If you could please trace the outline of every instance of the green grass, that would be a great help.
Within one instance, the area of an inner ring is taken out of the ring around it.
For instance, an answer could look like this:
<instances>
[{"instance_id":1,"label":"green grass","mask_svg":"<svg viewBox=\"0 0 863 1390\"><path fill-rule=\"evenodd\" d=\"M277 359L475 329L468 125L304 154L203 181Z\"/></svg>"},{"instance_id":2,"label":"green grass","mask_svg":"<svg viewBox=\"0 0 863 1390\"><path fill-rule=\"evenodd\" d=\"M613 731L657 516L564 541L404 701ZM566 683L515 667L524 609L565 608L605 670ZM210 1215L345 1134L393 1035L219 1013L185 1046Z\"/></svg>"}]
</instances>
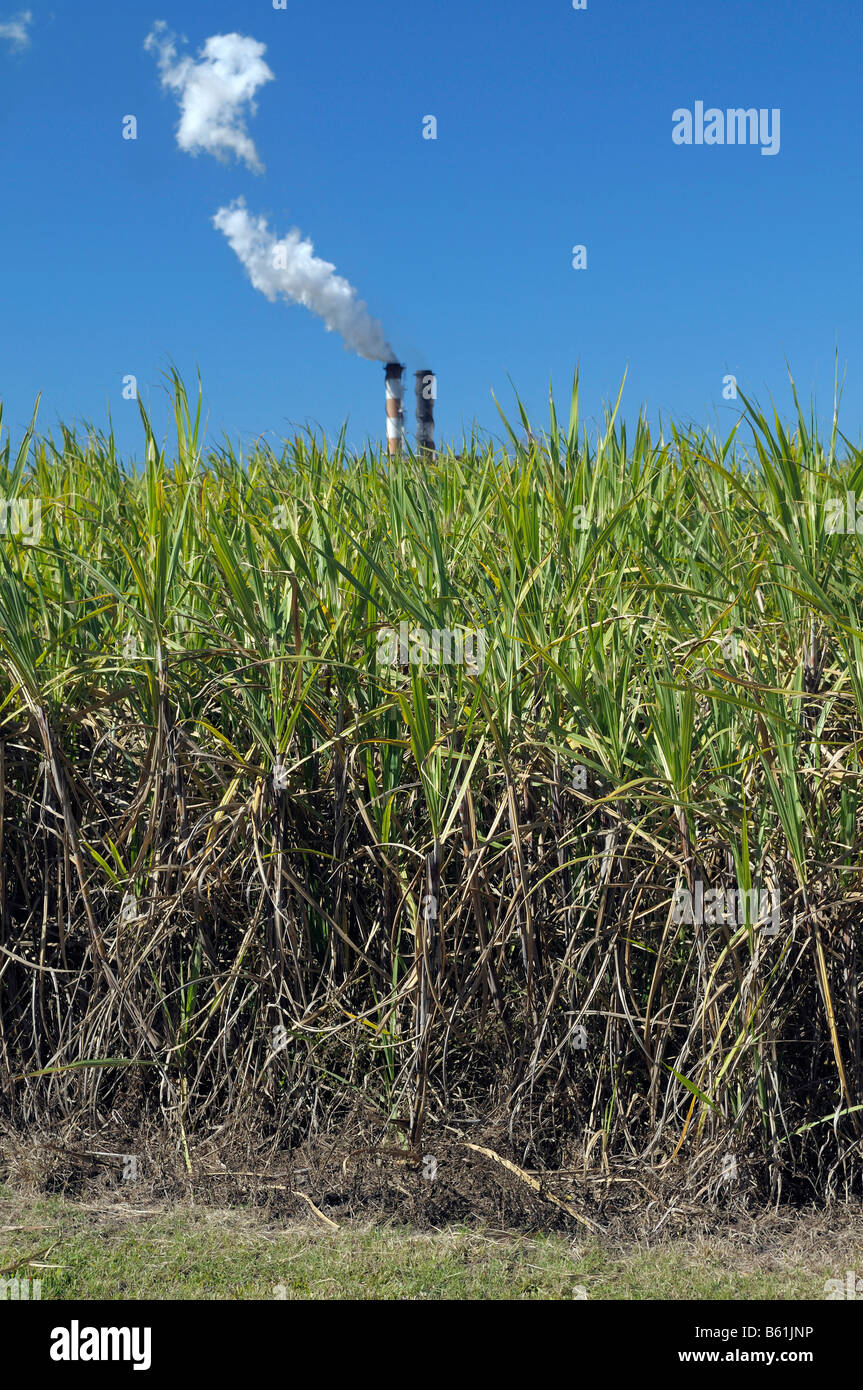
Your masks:
<instances>
[{"instance_id":1,"label":"green grass","mask_svg":"<svg viewBox=\"0 0 863 1390\"><path fill-rule=\"evenodd\" d=\"M96 1210L55 1199L26 1202L0 1203L2 1223L28 1227L27 1232L0 1230L0 1268L50 1245L40 1262L56 1268L20 1267L15 1273L43 1280L42 1298L85 1299L425 1299L573 1299L579 1285L591 1300L782 1299L822 1299L825 1279L844 1276L840 1258L855 1259L846 1247L841 1256L790 1251L779 1242L760 1254L756 1237L733 1245L726 1239L666 1242L650 1249L615 1250L611 1244L573 1244L558 1236L530 1238L455 1229L421 1234L397 1228L352 1227L331 1231L302 1222L275 1226L255 1212L181 1208L150 1214L106 1207ZM863 1238L856 1243L857 1268L863 1263Z\"/></svg>"}]
</instances>

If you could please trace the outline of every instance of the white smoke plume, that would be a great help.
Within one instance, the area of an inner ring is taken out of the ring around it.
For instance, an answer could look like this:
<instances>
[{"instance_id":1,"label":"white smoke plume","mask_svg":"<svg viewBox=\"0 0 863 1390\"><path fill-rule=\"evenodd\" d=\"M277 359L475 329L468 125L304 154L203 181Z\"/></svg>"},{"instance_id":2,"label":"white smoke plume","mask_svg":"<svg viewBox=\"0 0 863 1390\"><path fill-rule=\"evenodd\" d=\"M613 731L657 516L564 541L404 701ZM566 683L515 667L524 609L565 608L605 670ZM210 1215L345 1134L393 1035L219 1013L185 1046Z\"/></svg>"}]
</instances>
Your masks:
<instances>
[{"instance_id":1,"label":"white smoke plume","mask_svg":"<svg viewBox=\"0 0 863 1390\"><path fill-rule=\"evenodd\" d=\"M215 227L223 233L246 270L253 285L273 303L278 297L303 305L322 318L328 330L337 330L347 346L367 360L393 361L394 353L378 320L371 317L364 302L358 300L356 291L346 279L335 273L335 266L314 255L314 245L295 228L280 240L271 232L265 218L250 216L242 197L218 211L213 220Z\"/></svg>"},{"instance_id":2,"label":"white smoke plume","mask_svg":"<svg viewBox=\"0 0 863 1390\"><path fill-rule=\"evenodd\" d=\"M29 9L10 16L6 21L0 21L0 39L5 39L10 45L12 49L19 49L27 47L30 42L28 27L32 22L32 13Z\"/></svg>"},{"instance_id":3,"label":"white smoke plume","mask_svg":"<svg viewBox=\"0 0 863 1390\"><path fill-rule=\"evenodd\" d=\"M266 45L236 33L213 35L204 42L197 62L189 56L178 54L175 38L167 29L166 22L159 20L145 41L145 49L156 54L163 86L177 94L182 116L176 134L178 147L194 156L202 149L223 161L230 152L258 173L264 169L244 123L245 107L253 115L257 109L253 97L260 86L274 79L274 74L263 60Z\"/></svg>"}]
</instances>

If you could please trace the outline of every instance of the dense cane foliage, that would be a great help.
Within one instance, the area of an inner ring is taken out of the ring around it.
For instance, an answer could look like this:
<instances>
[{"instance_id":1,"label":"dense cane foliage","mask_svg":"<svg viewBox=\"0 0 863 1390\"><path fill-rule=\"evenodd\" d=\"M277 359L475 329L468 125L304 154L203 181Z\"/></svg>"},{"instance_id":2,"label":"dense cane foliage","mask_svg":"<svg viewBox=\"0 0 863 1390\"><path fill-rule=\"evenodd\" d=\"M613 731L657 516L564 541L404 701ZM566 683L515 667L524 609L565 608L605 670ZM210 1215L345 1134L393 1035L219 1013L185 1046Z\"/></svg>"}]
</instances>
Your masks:
<instances>
[{"instance_id":1,"label":"dense cane foliage","mask_svg":"<svg viewBox=\"0 0 863 1390\"><path fill-rule=\"evenodd\" d=\"M537 437L524 417L503 448L484 440L428 458L349 454L342 439L293 438L280 455L209 446L175 376L176 437L162 449L145 415L143 460L124 467L110 438L28 435L0 452L6 527L0 539L0 1081L11 1118L105 1112L135 1072L139 1104L184 1136L253 1117L288 1142L358 1111L417 1150L442 1125L464 1135L509 1130L514 1155L551 1165L564 1150L591 1171L681 1163L717 1189L741 1164L772 1197L858 1192L863 1114L859 967L863 647L863 551L852 508L863 487L863 455L834 430L825 443L802 411L792 427L749 406L732 440L676 430L658 442L642 420L631 438L612 413L596 436L579 427L577 385L568 421Z\"/></svg>"}]
</instances>

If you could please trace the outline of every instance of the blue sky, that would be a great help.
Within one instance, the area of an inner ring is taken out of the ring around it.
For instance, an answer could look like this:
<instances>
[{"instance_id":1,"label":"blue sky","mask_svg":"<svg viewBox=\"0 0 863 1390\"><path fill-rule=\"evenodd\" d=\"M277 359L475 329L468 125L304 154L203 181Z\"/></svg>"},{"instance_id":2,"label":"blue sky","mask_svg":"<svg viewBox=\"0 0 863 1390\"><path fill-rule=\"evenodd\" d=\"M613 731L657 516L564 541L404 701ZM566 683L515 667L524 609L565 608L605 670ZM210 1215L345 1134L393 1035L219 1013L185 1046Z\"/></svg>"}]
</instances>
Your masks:
<instances>
[{"instance_id":1,"label":"blue sky","mask_svg":"<svg viewBox=\"0 0 863 1390\"><path fill-rule=\"evenodd\" d=\"M593 0L580 12L567 0L411 0L272 5L272 0L213 0L209 3L0 0L0 388L6 426L19 435L41 390L40 424L112 420L122 450L141 452L137 408L121 394L128 373L166 427L160 375L173 361L191 385L200 367L211 436L278 438L307 424L335 433L346 419L352 443L383 435L383 370L352 353L307 308L270 301L254 289L211 217L239 196L281 236L296 225L356 288L412 372L428 364L438 377L437 433L451 439L473 423L496 434L501 428L491 392L512 408L511 378L540 428L546 423L549 379L565 404L575 362L580 364L585 415L597 415L629 369L623 406L729 429L736 407L721 394L727 372L761 400L788 406L786 359L806 400L814 388L825 415L831 406L835 353L847 377L841 418L846 434L859 441L863 416L859 71L863 18L860 0L724 0ZM178 107L144 42L158 19L187 40L193 58L210 35L238 32L262 43L275 79L261 87L246 125L266 172L177 148ZM781 110L781 148L774 157L753 146L678 146L672 142L672 112L696 104ZM21 10L29 10L25 45L2 35ZM137 118L138 140L122 139L123 116ZM571 267L575 244L587 246L587 269ZM421 138L426 115L437 117L437 140Z\"/></svg>"}]
</instances>

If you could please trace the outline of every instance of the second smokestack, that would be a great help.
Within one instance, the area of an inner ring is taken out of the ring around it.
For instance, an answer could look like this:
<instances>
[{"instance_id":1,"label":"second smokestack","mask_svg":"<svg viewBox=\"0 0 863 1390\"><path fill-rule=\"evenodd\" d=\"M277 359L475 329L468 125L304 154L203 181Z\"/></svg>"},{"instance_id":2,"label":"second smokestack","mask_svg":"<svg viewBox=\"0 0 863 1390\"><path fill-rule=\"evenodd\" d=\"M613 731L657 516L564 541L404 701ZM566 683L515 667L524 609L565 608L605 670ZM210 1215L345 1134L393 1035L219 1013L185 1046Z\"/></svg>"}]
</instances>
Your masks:
<instances>
[{"instance_id":1,"label":"second smokestack","mask_svg":"<svg viewBox=\"0 0 863 1390\"><path fill-rule=\"evenodd\" d=\"M392 456L401 454L404 437L403 394L403 364L396 362L388 362L385 366L385 374L388 454Z\"/></svg>"},{"instance_id":2,"label":"second smokestack","mask_svg":"<svg viewBox=\"0 0 863 1390\"><path fill-rule=\"evenodd\" d=\"M436 395L436 381L433 373L426 369L416 371L416 431L417 453L434 454L434 403Z\"/></svg>"}]
</instances>

